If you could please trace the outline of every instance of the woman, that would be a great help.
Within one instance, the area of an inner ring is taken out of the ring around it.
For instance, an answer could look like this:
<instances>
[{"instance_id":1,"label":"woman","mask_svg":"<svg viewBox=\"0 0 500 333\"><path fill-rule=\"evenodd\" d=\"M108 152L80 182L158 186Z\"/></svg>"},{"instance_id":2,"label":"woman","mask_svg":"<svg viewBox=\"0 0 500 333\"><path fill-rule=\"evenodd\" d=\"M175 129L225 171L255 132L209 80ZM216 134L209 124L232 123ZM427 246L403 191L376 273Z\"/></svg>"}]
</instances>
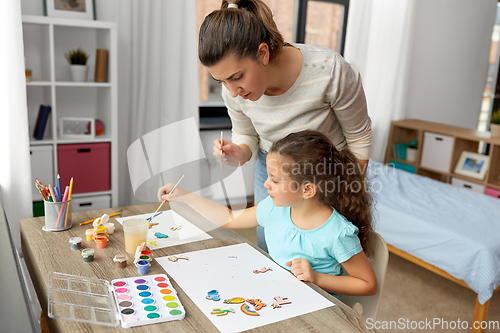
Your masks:
<instances>
[{"instance_id":1,"label":"woman","mask_svg":"<svg viewBox=\"0 0 500 333\"><path fill-rule=\"evenodd\" d=\"M215 79L223 84L222 95L232 122L232 140L214 141L214 155L219 156L223 154L237 159L240 165L248 162L258 147L254 187L254 204L258 203L268 195L263 185L267 178L266 165L266 155L272 143L290 133L308 129L320 131L328 137L339 151L348 146L357 158L359 167L366 168L370 154L372 135L365 97L360 76L339 54L323 46L285 43L272 17L272 12L262 0L223 0L221 7L208 15L200 28L198 50L200 60ZM262 227L257 227L258 246L267 251Z\"/></svg>"}]
</instances>

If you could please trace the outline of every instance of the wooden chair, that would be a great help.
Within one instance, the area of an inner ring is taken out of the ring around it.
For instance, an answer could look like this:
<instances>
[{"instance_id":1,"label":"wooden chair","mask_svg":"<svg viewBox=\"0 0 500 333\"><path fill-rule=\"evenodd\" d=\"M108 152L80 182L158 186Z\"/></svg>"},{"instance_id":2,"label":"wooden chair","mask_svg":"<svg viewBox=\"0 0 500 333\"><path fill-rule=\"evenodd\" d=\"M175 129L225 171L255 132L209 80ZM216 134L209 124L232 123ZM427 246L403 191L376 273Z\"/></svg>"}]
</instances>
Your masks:
<instances>
[{"instance_id":1,"label":"wooden chair","mask_svg":"<svg viewBox=\"0 0 500 333\"><path fill-rule=\"evenodd\" d=\"M389 253L387 245L383 238L377 232L372 232L370 235L370 239L372 247L372 255L370 260L376 276L378 284L378 290L376 294L371 296L351 296L343 295L341 301L348 305L365 317L375 320L378 312L379 302L389 258Z\"/></svg>"}]
</instances>

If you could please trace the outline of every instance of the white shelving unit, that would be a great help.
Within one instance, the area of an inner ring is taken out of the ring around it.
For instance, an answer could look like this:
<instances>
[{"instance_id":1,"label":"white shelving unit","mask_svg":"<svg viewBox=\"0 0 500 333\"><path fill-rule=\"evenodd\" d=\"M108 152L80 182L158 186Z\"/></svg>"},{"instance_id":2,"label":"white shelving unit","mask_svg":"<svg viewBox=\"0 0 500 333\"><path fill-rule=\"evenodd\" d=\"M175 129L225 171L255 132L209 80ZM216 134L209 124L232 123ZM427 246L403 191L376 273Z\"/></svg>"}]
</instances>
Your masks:
<instances>
[{"instance_id":1,"label":"white shelving unit","mask_svg":"<svg viewBox=\"0 0 500 333\"><path fill-rule=\"evenodd\" d=\"M117 28L114 22L69 19L38 16L22 16L26 68L32 70L32 82L27 82L27 101L30 141L31 147L43 146L51 146L53 154L53 177L44 181L54 185L58 171L58 146L62 144L110 143L110 190L84 193L74 193L73 198L88 198L94 196L109 195L112 208L118 206L118 167L117 86ZM104 133L92 139L62 139L58 127L60 117L78 117L100 119L104 124ZM70 67L64 56L67 51L80 48L90 55L88 62L87 82L71 82ZM43 140L37 140L32 136L40 104L50 105L52 109L46 127ZM99 83L94 81L96 49L108 49L107 82ZM38 195L34 200L42 199ZM32 165L32 170L38 167Z\"/></svg>"}]
</instances>

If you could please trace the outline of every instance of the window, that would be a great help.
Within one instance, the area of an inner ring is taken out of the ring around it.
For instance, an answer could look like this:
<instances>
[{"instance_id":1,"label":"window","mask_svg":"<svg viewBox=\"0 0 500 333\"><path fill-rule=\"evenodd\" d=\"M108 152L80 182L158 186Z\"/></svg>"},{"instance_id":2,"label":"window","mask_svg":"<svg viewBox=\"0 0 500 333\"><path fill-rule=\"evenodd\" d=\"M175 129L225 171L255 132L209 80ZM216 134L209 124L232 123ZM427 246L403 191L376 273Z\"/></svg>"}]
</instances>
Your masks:
<instances>
[{"instance_id":1,"label":"window","mask_svg":"<svg viewBox=\"0 0 500 333\"><path fill-rule=\"evenodd\" d=\"M488 72L485 87L483 94L483 99L480 112L477 130L480 131L485 131L489 130L491 114L500 108L500 77L499 73L500 69L499 62L500 64L500 54L498 45L500 40L500 3L497 3L497 11L495 23L492 33Z\"/></svg>"},{"instance_id":2,"label":"window","mask_svg":"<svg viewBox=\"0 0 500 333\"><path fill-rule=\"evenodd\" d=\"M300 43L313 44L317 44L329 47L329 48L338 52L343 55L345 40L345 35L347 23L347 17L349 4L349 0L298 0L298 11L296 41Z\"/></svg>"},{"instance_id":3,"label":"window","mask_svg":"<svg viewBox=\"0 0 500 333\"><path fill-rule=\"evenodd\" d=\"M200 105L208 105L212 104L221 105L223 104L220 94L220 85L216 81L212 79L208 71L203 66L199 60L198 61L199 92ZM196 6L197 24L197 40L198 38L198 33L201 25L205 17L214 10L220 8L221 0L197 0Z\"/></svg>"},{"instance_id":4,"label":"window","mask_svg":"<svg viewBox=\"0 0 500 333\"><path fill-rule=\"evenodd\" d=\"M343 55L349 0L264 0L273 12L275 21L279 30L283 35L285 41L325 45ZM213 106L222 106L221 87L219 83L212 79L208 71L198 61L200 107ZM221 0L197 0L197 31L198 31L206 15L220 7Z\"/></svg>"}]
</instances>

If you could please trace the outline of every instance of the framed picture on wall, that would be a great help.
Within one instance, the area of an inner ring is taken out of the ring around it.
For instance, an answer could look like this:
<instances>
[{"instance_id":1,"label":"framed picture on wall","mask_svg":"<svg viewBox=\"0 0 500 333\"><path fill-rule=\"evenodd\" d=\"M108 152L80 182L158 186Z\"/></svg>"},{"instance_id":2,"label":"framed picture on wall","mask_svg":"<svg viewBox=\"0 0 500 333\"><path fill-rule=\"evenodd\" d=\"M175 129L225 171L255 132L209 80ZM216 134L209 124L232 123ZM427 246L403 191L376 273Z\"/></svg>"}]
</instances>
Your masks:
<instances>
[{"instance_id":1,"label":"framed picture on wall","mask_svg":"<svg viewBox=\"0 0 500 333\"><path fill-rule=\"evenodd\" d=\"M95 0L43 0L44 2L45 15L51 17L56 17L78 19L95 20Z\"/></svg>"},{"instance_id":2,"label":"framed picture on wall","mask_svg":"<svg viewBox=\"0 0 500 333\"><path fill-rule=\"evenodd\" d=\"M457 164L454 171L455 173L473 178L480 179L484 179L488 166L489 156L466 151L463 151Z\"/></svg>"}]
</instances>

